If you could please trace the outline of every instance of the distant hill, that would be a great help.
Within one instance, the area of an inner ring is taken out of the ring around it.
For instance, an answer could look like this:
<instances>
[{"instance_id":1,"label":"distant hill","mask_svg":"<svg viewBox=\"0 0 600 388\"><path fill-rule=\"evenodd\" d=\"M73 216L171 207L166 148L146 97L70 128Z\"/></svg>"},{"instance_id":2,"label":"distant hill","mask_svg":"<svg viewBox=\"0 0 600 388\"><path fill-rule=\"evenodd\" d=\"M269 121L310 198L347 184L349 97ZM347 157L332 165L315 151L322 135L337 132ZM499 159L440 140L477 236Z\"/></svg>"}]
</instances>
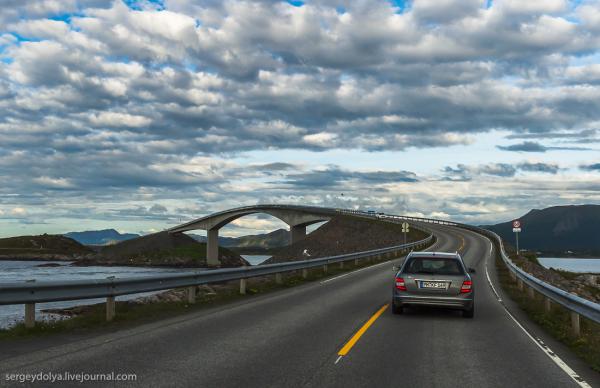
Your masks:
<instances>
[{"instance_id":1,"label":"distant hill","mask_svg":"<svg viewBox=\"0 0 600 388\"><path fill-rule=\"evenodd\" d=\"M404 240L401 224L382 222L378 220L338 215L296 243L279 248L274 251L272 257L264 262L268 264L329 256L369 250L402 244ZM426 238L427 234L412 227L407 237L408 242ZM305 250L310 256L305 255Z\"/></svg>"},{"instance_id":2,"label":"distant hill","mask_svg":"<svg viewBox=\"0 0 600 388\"><path fill-rule=\"evenodd\" d=\"M206 244L198 242L191 237L184 234L171 234L167 232L160 232L124 241L111 245L107 245L101 248L96 257L86 262L78 263L83 265L94 264L125 265L181 266L187 266L202 267L206 266ZM234 267L249 264L235 252L223 247L219 247L219 257L223 267Z\"/></svg>"},{"instance_id":3,"label":"distant hill","mask_svg":"<svg viewBox=\"0 0 600 388\"><path fill-rule=\"evenodd\" d=\"M122 234L113 229L107 229L103 230L98 230L78 232L70 232L63 235L85 245L107 245L139 237L141 235L128 233Z\"/></svg>"},{"instance_id":4,"label":"distant hill","mask_svg":"<svg viewBox=\"0 0 600 388\"><path fill-rule=\"evenodd\" d=\"M267 250L269 249L281 247L289 244L289 231L283 229L279 229L269 233L254 235L248 235L235 238L236 237L219 237L219 245L224 247L235 248L258 248ZM190 234L191 237L200 242L206 242L206 237L194 234Z\"/></svg>"},{"instance_id":5,"label":"distant hill","mask_svg":"<svg viewBox=\"0 0 600 388\"><path fill-rule=\"evenodd\" d=\"M519 248L540 251L547 253L559 253L567 251L594 254L600 253L600 205L572 205L570 206L556 206L540 210L535 209L518 218L522 224L522 231L519 236ZM512 221L484 227L497 233L504 239L514 245L515 237L512 231Z\"/></svg>"},{"instance_id":6,"label":"distant hill","mask_svg":"<svg viewBox=\"0 0 600 388\"><path fill-rule=\"evenodd\" d=\"M27 258L36 259L72 259L73 257L91 254L93 251L70 238L60 235L53 235L43 234L45 235L27 236L20 236L0 239L0 258L19 258L23 259Z\"/></svg>"}]
</instances>

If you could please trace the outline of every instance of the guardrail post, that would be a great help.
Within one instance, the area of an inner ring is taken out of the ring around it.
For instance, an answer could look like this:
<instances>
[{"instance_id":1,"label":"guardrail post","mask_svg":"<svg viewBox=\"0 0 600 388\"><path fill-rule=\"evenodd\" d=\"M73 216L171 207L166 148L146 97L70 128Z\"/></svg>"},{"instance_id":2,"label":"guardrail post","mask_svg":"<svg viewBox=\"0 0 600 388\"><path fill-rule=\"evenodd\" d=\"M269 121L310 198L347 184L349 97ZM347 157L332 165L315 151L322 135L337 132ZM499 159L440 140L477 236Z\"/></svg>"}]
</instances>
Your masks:
<instances>
[{"instance_id":1,"label":"guardrail post","mask_svg":"<svg viewBox=\"0 0 600 388\"><path fill-rule=\"evenodd\" d=\"M340 269L343 269L344 267L344 263L342 260L340 263Z\"/></svg>"},{"instance_id":2,"label":"guardrail post","mask_svg":"<svg viewBox=\"0 0 600 388\"><path fill-rule=\"evenodd\" d=\"M26 304L25 305L25 327L28 328L33 328L35 325L35 303L28 303ZM25 281L28 283L33 283L37 280L33 279L30 279Z\"/></svg>"},{"instance_id":3,"label":"guardrail post","mask_svg":"<svg viewBox=\"0 0 600 388\"><path fill-rule=\"evenodd\" d=\"M552 303L550 298L546 297L544 299L544 304L545 312L549 313L550 312L551 312L552 307L551 303Z\"/></svg>"},{"instance_id":4,"label":"guardrail post","mask_svg":"<svg viewBox=\"0 0 600 388\"><path fill-rule=\"evenodd\" d=\"M282 275L281 273L276 273L275 276L275 280L277 284L283 284Z\"/></svg>"},{"instance_id":5,"label":"guardrail post","mask_svg":"<svg viewBox=\"0 0 600 388\"><path fill-rule=\"evenodd\" d=\"M528 287L527 292L528 297L532 299L535 299L535 295L533 287Z\"/></svg>"},{"instance_id":6,"label":"guardrail post","mask_svg":"<svg viewBox=\"0 0 600 388\"><path fill-rule=\"evenodd\" d=\"M573 311L570 312L571 318L572 334L578 337L580 336L580 315Z\"/></svg>"},{"instance_id":7,"label":"guardrail post","mask_svg":"<svg viewBox=\"0 0 600 388\"><path fill-rule=\"evenodd\" d=\"M323 265L323 270L325 274L328 272L328 265L326 264Z\"/></svg>"},{"instance_id":8,"label":"guardrail post","mask_svg":"<svg viewBox=\"0 0 600 388\"><path fill-rule=\"evenodd\" d=\"M114 319L115 315L115 297L113 296L108 296L106 300L106 321L110 322Z\"/></svg>"},{"instance_id":9,"label":"guardrail post","mask_svg":"<svg viewBox=\"0 0 600 388\"><path fill-rule=\"evenodd\" d=\"M246 279L244 278L245 279L240 279L240 293L241 295L245 295L246 293Z\"/></svg>"},{"instance_id":10,"label":"guardrail post","mask_svg":"<svg viewBox=\"0 0 600 388\"><path fill-rule=\"evenodd\" d=\"M519 277L517 280L517 284L519 291L523 291L524 284L522 280Z\"/></svg>"},{"instance_id":11,"label":"guardrail post","mask_svg":"<svg viewBox=\"0 0 600 388\"><path fill-rule=\"evenodd\" d=\"M516 281L517 278L515 273L511 270L509 268L509 273L511 278L513 282Z\"/></svg>"},{"instance_id":12,"label":"guardrail post","mask_svg":"<svg viewBox=\"0 0 600 388\"><path fill-rule=\"evenodd\" d=\"M357 257L354 262L354 265L357 266L359 265L359 260Z\"/></svg>"},{"instance_id":13,"label":"guardrail post","mask_svg":"<svg viewBox=\"0 0 600 388\"><path fill-rule=\"evenodd\" d=\"M304 268L303 270L302 268L302 276L305 280L308 276L308 269Z\"/></svg>"},{"instance_id":14,"label":"guardrail post","mask_svg":"<svg viewBox=\"0 0 600 388\"><path fill-rule=\"evenodd\" d=\"M196 286L189 286L187 289L187 299L189 304L194 304L196 300Z\"/></svg>"},{"instance_id":15,"label":"guardrail post","mask_svg":"<svg viewBox=\"0 0 600 388\"><path fill-rule=\"evenodd\" d=\"M25 305L25 327L28 328L33 328L35 325L35 303L28 303L26 304Z\"/></svg>"}]
</instances>

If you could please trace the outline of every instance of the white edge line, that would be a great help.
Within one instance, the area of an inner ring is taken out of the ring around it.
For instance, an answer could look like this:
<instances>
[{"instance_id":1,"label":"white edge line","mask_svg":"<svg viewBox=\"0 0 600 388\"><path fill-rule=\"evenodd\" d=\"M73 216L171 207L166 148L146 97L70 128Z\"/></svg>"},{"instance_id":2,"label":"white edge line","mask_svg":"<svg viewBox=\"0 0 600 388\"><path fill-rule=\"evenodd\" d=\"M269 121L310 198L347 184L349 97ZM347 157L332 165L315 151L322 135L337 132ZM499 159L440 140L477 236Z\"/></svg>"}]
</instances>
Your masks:
<instances>
[{"instance_id":1,"label":"white edge line","mask_svg":"<svg viewBox=\"0 0 600 388\"><path fill-rule=\"evenodd\" d=\"M507 314L516 324L539 348L560 368L580 386L586 388L592 388L589 384L570 367L548 346L539 338L534 338L521 324L508 309L502 301L494 287L489 276L487 265L487 260L485 267L487 280L498 300ZM490 244L490 254L492 251L493 245L489 238L485 237ZM491 258L491 253L489 257Z\"/></svg>"},{"instance_id":2,"label":"white edge line","mask_svg":"<svg viewBox=\"0 0 600 388\"><path fill-rule=\"evenodd\" d=\"M334 363L334 364L338 364L338 363L342 358L343 356L340 355L336 360Z\"/></svg>"},{"instance_id":3,"label":"white edge line","mask_svg":"<svg viewBox=\"0 0 600 388\"><path fill-rule=\"evenodd\" d=\"M320 280L320 284L324 284L331 281L336 280L343 277L359 272L365 270L387 264L389 265L393 260L389 260L391 261L387 261L369 266L352 271L344 274L340 275L321 281Z\"/></svg>"}]
</instances>

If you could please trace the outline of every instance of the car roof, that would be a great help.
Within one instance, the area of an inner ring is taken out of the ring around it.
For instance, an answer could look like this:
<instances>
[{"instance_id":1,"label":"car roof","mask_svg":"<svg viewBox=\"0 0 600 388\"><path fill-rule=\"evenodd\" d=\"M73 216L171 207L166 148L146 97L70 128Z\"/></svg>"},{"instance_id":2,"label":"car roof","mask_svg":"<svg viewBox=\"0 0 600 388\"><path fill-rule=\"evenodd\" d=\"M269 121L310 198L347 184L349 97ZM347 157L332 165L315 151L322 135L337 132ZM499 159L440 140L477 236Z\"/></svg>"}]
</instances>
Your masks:
<instances>
[{"instance_id":1,"label":"car roof","mask_svg":"<svg viewBox=\"0 0 600 388\"><path fill-rule=\"evenodd\" d=\"M411 257L435 257L452 258L459 259L460 255L456 252L457 253L443 252L430 252L424 251L426 252L412 252L408 255Z\"/></svg>"}]
</instances>

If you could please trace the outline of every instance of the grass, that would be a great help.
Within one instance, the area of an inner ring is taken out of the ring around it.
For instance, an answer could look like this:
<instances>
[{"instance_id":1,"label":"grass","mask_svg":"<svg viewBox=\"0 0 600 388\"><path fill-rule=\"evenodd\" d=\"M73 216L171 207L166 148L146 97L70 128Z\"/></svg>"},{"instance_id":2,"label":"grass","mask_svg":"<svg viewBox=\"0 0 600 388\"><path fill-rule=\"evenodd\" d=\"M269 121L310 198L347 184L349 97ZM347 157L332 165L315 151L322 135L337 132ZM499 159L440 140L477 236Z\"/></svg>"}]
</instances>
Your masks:
<instances>
[{"instance_id":1,"label":"grass","mask_svg":"<svg viewBox=\"0 0 600 388\"><path fill-rule=\"evenodd\" d=\"M322 267L317 267L308 271L308 276L305 280L299 271L282 274L283 284L277 284L274 279L274 275L257 278L251 278L247 280L246 295L239 295L239 281L228 282L225 287L219 287L217 294L199 294L196 299L196 303L192 304L185 302L163 302L144 304L134 304L126 302L117 302L115 319L111 322L105 322L105 307L104 303L93 305L83 314L67 319L52 321L38 321L34 328L26 328L23 322L7 329L0 329L0 340L23 338L69 332L84 332L93 329L97 330L126 328L141 324L150 322L229 303L256 295L261 295L275 290L284 289L292 287L379 263L392 260L402 256L395 256L390 259L375 260L369 261L365 259L359 261L359 265L355 265L353 260L344 263L344 268L340 268L339 264L332 264L328 266L328 272L324 273Z\"/></svg>"},{"instance_id":2,"label":"grass","mask_svg":"<svg viewBox=\"0 0 600 388\"><path fill-rule=\"evenodd\" d=\"M536 298L532 299L527 296L525 291L520 291L515 282L512 281L508 270L501 259L497 256L496 261L497 274L501 285L504 290L530 318L552 336L566 345L578 356L590 365L593 370L600 372L600 325L581 317L580 323L581 334L578 338L571 333L570 312L557 304L553 304L550 312L545 311L542 297L536 293Z\"/></svg>"}]
</instances>

